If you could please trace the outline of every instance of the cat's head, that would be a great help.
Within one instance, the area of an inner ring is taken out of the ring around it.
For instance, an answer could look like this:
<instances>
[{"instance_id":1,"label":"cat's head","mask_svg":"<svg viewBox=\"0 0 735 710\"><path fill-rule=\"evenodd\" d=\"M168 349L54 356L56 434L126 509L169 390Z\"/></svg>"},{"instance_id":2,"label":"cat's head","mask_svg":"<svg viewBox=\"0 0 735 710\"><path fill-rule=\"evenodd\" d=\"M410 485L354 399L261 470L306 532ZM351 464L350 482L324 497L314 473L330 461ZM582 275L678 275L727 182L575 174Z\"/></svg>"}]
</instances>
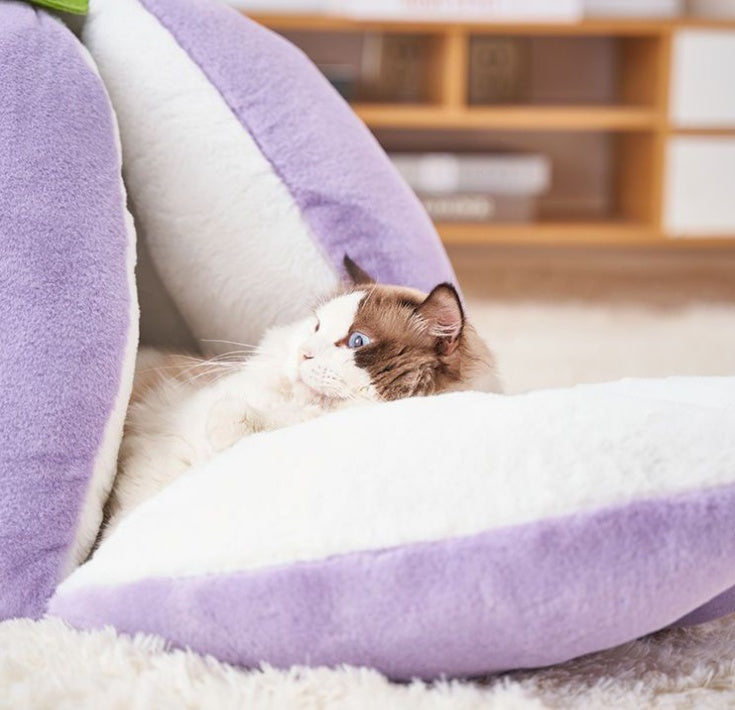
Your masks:
<instances>
[{"instance_id":1,"label":"cat's head","mask_svg":"<svg viewBox=\"0 0 735 710\"><path fill-rule=\"evenodd\" d=\"M439 284L428 294L413 289L377 284L346 256L345 265L354 283L353 287L323 303L308 322L309 333L302 330L297 347L297 378L318 395L336 399L360 399L389 400L461 390L500 391L491 352L466 319L458 293L450 283Z\"/></svg>"}]
</instances>

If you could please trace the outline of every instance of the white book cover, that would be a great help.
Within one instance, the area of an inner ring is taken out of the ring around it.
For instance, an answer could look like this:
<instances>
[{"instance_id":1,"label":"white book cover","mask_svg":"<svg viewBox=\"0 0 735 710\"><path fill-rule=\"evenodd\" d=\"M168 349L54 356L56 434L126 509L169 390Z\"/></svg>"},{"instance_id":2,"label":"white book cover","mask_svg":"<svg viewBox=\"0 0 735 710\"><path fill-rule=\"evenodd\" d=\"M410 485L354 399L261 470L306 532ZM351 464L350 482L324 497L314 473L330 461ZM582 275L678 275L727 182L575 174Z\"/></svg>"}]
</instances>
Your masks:
<instances>
[{"instance_id":1,"label":"white book cover","mask_svg":"<svg viewBox=\"0 0 735 710\"><path fill-rule=\"evenodd\" d=\"M371 18L425 21L449 21L453 20L474 21L520 22L553 21L563 22L576 20L583 16L583 0L333 0L332 8L335 13L362 18Z\"/></svg>"},{"instance_id":2,"label":"white book cover","mask_svg":"<svg viewBox=\"0 0 735 710\"><path fill-rule=\"evenodd\" d=\"M415 191L436 194L447 194L457 192L479 192L514 195L537 195L549 189L551 179L551 166L547 157L539 154L461 154L441 153L405 154L395 153L389 156L396 168Z\"/></svg>"},{"instance_id":3,"label":"white book cover","mask_svg":"<svg viewBox=\"0 0 735 710\"><path fill-rule=\"evenodd\" d=\"M438 221L446 220L453 221L486 221L491 219L495 212L495 201L491 196L482 194L463 193L448 195L419 195L421 202L432 219Z\"/></svg>"}]
</instances>

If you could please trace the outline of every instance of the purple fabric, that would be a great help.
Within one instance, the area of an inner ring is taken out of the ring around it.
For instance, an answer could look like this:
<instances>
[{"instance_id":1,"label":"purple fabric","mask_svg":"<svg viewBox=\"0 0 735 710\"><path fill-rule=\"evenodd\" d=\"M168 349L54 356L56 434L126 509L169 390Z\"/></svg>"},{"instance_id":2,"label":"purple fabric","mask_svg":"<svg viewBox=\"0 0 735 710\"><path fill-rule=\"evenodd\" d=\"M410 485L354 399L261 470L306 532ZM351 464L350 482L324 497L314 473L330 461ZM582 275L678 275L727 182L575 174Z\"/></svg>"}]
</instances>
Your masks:
<instances>
[{"instance_id":1,"label":"purple fabric","mask_svg":"<svg viewBox=\"0 0 735 710\"><path fill-rule=\"evenodd\" d=\"M0 295L0 618L40 615L55 587L75 536L81 505L110 412L118 391L122 358L130 324L123 199L112 118L103 85L82 58L75 37L57 21L24 3L0 2Z\"/></svg>"},{"instance_id":2,"label":"purple fabric","mask_svg":"<svg viewBox=\"0 0 735 710\"><path fill-rule=\"evenodd\" d=\"M735 587L731 587L708 602L685 616L674 624L676 626L685 626L701 624L735 612Z\"/></svg>"},{"instance_id":3,"label":"purple fabric","mask_svg":"<svg viewBox=\"0 0 735 710\"><path fill-rule=\"evenodd\" d=\"M340 269L345 252L381 282L408 285L427 291L441 281L455 281L452 269L431 222L413 193L399 176L374 138L343 100L305 56L291 44L224 5L208 0L142 0L142 4L167 28L215 86L287 186L324 251Z\"/></svg>"},{"instance_id":4,"label":"purple fabric","mask_svg":"<svg viewBox=\"0 0 735 710\"><path fill-rule=\"evenodd\" d=\"M344 663L376 667L395 678L466 675L548 665L624 642L666 626L735 583L735 530L731 521L735 506L735 486L638 503L489 532L469 537L334 557L319 561L248 572L179 579L152 579L117 587L88 588L53 598L49 610L81 628L98 628L110 623L122 632L150 632L232 663L253 666L263 661L285 668L293 664L332 665Z\"/></svg>"}]
</instances>

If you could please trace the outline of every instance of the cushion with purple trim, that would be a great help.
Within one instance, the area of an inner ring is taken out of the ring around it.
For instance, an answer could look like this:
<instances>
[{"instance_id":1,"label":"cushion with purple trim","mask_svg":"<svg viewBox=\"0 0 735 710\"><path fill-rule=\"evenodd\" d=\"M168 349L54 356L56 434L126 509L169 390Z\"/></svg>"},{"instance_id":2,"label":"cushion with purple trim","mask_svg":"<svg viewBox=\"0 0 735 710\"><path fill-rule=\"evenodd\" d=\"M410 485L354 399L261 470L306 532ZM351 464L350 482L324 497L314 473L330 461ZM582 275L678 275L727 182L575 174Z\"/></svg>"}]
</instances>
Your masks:
<instances>
[{"instance_id":1,"label":"cushion with purple trim","mask_svg":"<svg viewBox=\"0 0 735 710\"><path fill-rule=\"evenodd\" d=\"M0 316L0 618L40 615L58 582L87 555L97 534L103 505L112 480L130 386L137 333L137 305L133 282L134 232L125 206L116 123L106 93L87 51L60 22L40 10L13 1L0 3Z\"/></svg>"},{"instance_id":2,"label":"cushion with purple trim","mask_svg":"<svg viewBox=\"0 0 735 710\"><path fill-rule=\"evenodd\" d=\"M227 6L208 0L93 0L82 38L98 65L118 114L124 157L124 173L138 223L161 278L195 336L205 342L216 338L254 344L269 325L301 317L304 304L334 289L340 283L345 252L381 282L408 285L428 291L440 281L454 281L452 270L429 218L365 126L307 58L291 44Z\"/></svg>"},{"instance_id":3,"label":"cushion with purple trim","mask_svg":"<svg viewBox=\"0 0 735 710\"><path fill-rule=\"evenodd\" d=\"M337 413L301 425L244 439L209 463L192 470L130 514L86 563L60 585L50 610L82 629L114 625L119 631L157 633L177 644L241 665L348 664L373 666L396 678L462 675L548 665L624 642L675 623L700 622L735 610L735 378L679 378L667 380L635 380L510 396L459 393L366 406Z\"/></svg>"}]
</instances>

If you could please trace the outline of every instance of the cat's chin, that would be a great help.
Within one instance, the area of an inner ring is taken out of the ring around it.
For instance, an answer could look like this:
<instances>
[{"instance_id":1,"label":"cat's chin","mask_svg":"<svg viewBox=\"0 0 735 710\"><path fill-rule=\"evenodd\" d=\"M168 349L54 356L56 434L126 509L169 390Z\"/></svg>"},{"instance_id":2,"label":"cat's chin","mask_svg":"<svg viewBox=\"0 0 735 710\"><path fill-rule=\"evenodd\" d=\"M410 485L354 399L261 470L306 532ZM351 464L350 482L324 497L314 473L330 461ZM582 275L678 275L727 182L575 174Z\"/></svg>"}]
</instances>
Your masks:
<instances>
[{"instance_id":1,"label":"cat's chin","mask_svg":"<svg viewBox=\"0 0 735 710\"><path fill-rule=\"evenodd\" d=\"M347 401L343 398L338 396L333 392L329 392L321 389L315 384L310 384L306 378L300 373L293 385L293 390L295 397L306 404L314 404L326 409L332 408L342 402Z\"/></svg>"},{"instance_id":2,"label":"cat's chin","mask_svg":"<svg viewBox=\"0 0 735 710\"><path fill-rule=\"evenodd\" d=\"M321 404L331 399L328 395L311 385L299 374L296 379L292 384L293 392L295 398L305 403L312 403Z\"/></svg>"}]
</instances>

